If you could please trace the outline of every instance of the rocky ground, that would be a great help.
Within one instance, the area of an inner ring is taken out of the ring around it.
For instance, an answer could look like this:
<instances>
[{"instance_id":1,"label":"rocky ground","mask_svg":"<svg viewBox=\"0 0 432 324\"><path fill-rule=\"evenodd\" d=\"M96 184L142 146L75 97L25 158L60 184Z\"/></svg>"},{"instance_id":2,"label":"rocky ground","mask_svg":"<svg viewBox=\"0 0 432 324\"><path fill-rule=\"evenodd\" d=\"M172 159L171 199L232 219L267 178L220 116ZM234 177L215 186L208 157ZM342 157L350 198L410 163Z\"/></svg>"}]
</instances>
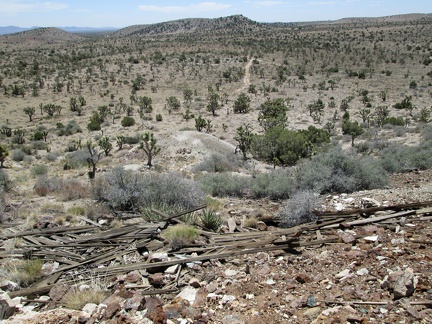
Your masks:
<instances>
[{"instance_id":1,"label":"rocky ground","mask_svg":"<svg viewBox=\"0 0 432 324\"><path fill-rule=\"evenodd\" d=\"M70 310L53 301L52 293L36 298L42 302L24 303L20 297L9 300L6 293L2 293L3 312L11 309L4 305L17 305L19 310L4 323L342 323L429 323L432 319L432 254L430 249L432 230L427 210L421 217L397 218L388 222L352 227L323 228L315 234L310 234L302 240L324 239L337 236L340 242L302 247L287 251L262 252L248 255L186 264L181 271L172 267L156 273L146 273L146 283L156 288L166 281L177 280L179 290L175 292L146 297L144 290L132 287L143 283L143 271L136 271L116 277L110 283L110 296L100 304L88 304L81 310ZM391 188L387 189L343 195L322 197L322 210L343 210L361 207L361 199L370 198L378 205L393 205L432 200L430 178L432 169L393 176ZM230 200L225 203L233 213L243 210L250 201Z\"/></svg>"}]
</instances>

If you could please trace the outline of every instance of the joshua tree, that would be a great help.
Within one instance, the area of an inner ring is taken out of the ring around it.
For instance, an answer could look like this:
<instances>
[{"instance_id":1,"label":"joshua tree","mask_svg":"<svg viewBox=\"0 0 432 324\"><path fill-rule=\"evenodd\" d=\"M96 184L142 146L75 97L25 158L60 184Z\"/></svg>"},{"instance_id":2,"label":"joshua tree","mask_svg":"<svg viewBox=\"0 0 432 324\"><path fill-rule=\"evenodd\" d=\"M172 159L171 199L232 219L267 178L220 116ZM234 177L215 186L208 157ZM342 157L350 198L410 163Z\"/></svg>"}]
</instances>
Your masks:
<instances>
[{"instance_id":1,"label":"joshua tree","mask_svg":"<svg viewBox=\"0 0 432 324\"><path fill-rule=\"evenodd\" d=\"M98 153L97 149L96 149L91 140L88 140L86 144L88 150L90 155L87 159L88 164L91 169L88 173L90 179L94 179L96 174L97 166L97 164L101 158L103 152Z\"/></svg>"},{"instance_id":2,"label":"joshua tree","mask_svg":"<svg viewBox=\"0 0 432 324\"><path fill-rule=\"evenodd\" d=\"M147 156L147 166L150 167L152 166L152 158L157 155L160 151L161 148L155 145L157 141L154 137L153 133L147 132L142 136L143 141L141 144L141 148L143 149Z\"/></svg>"},{"instance_id":3,"label":"joshua tree","mask_svg":"<svg viewBox=\"0 0 432 324\"><path fill-rule=\"evenodd\" d=\"M4 146L0 145L0 168L4 168L4 163L6 159L6 158L9 154L8 150Z\"/></svg>"},{"instance_id":4,"label":"joshua tree","mask_svg":"<svg viewBox=\"0 0 432 324\"><path fill-rule=\"evenodd\" d=\"M248 123L244 125L237 128L237 134L234 138L238 143L238 149L242 152L243 156L243 160L245 160L246 162L247 156L247 152L249 151L252 144L253 138L252 128Z\"/></svg>"},{"instance_id":5,"label":"joshua tree","mask_svg":"<svg viewBox=\"0 0 432 324\"><path fill-rule=\"evenodd\" d=\"M33 107L25 107L23 110L26 115L28 115L29 119L30 123L31 122L33 117L35 113L35 108Z\"/></svg>"},{"instance_id":6,"label":"joshua tree","mask_svg":"<svg viewBox=\"0 0 432 324\"><path fill-rule=\"evenodd\" d=\"M209 95L209 102L207 106L207 110L212 113L213 116L216 116L216 111L221 108L220 107L219 101L220 97L219 94L215 93L216 92L211 92Z\"/></svg>"},{"instance_id":7,"label":"joshua tree","mask_svg":"<svg viewBox=\"0 0 432 324\"><path fill-rule=\"evenodd\" d=\"M104 152L106 157L107 156L108 156L110 151L111 151L113 146L110 142L108 137L106 136L102 138L98 141L99 148L100 147Z\"/></svg>"}]
</instances>

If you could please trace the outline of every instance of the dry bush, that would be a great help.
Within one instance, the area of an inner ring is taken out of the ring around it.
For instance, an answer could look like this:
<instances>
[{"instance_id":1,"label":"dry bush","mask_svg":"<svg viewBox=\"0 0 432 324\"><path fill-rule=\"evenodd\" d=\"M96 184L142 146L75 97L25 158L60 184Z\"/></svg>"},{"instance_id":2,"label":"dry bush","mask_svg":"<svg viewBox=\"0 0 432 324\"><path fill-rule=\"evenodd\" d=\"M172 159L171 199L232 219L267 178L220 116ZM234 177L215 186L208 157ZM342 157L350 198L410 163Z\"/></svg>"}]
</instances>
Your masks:
<instances>
[{"instance_id":1,"label":"dry bush","mask_svg":"<svg viewBox=\"0 0 432 324\"><path fill-rule=\"evenodd\" d=\"M70 201L72 200L88 198L90 193L89 186L77 180L66 180L68 181L64 181L63 186L59 192L60 197L64 201Z\"/></svg>"},{"instance_id":2,"label":"dry bush","mask_svg":"<svg viewBox=\"0 0 432 324\"><path fill-rule=\"evenodd\" d=\"M92 278L90 284L81 283L73 286L66 294L62 299L62 301L66 307L72 309L81 310L86 304L90 303L99 304L108 297L107 284L99 279L97 278Z\"/></svg>"},{"instance_id":3,"label":"dry bush","mask_svg":"<svg viewBox=\"0 0 432 324\"><path fill-rule=\"evenodd\" d=\"M188 245L192 243L194 239L198 236L198 231L195 227L187 225L176 225L171 227L170 227L165 230L161 233L162 238L166 240L172 248L176 248Z\"/></svg>"}]
</instances>

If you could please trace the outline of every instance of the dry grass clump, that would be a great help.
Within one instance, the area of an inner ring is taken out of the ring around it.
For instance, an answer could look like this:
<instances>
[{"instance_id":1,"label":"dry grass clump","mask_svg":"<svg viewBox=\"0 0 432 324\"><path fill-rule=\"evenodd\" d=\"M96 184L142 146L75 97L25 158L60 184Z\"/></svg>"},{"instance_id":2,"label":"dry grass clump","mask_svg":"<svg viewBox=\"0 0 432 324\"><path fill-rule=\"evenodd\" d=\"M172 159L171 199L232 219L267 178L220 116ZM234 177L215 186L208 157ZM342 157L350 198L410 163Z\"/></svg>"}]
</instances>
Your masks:
<instances>
[{"instance_id":1,"label":"dry grass clump","mask_svg":"<svg viewBox=\"0 0 432 324\"><path fill-rule=\"evenodd\" d=\"M108 292L106 289L106 285L101 280L97 279L93 279L89 285L83 284L78 284L73 286L65 295L62 300L65 306L72 309L81 310L86 304L90 303L99 304L108 296Z\"/></svg>"},{"instance_id":2,"label":"dry grass clump","mask_svg":"<svg viewBox=\"0 0 432 324\"><path fill-rule=\"evenodd\" d=\"M17 283L22 287L27 287L41 278L42 274L42 267L44 263L42 259L32 259L28 260L24 260L12 264L6 265L4 269L8 272L8 279Z\"/></svg>"},{"instance_id":3,"label":"dry grass clump","mask_svg":"<svg viewBox=\"0 0 432 324\"><path fill-rule=\"evenodd\" d=\"M191 244L198 235L198 231L195 227L187 225L176 225L171 227L170 227L165 230L161 233L162 238L167 241L172 248L180 247Z\"/></svg>"}]
</instances>

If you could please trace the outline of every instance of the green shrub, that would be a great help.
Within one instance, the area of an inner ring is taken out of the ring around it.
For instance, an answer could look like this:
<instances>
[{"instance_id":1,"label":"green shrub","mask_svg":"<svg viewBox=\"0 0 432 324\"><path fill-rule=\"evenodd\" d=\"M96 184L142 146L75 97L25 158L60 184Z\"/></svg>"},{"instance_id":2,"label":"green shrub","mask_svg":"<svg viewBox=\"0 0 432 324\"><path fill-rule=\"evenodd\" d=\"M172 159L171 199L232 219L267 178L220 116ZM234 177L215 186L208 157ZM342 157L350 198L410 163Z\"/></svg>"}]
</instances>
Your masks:
<instances>
[{"instance_id":1,"label":"green shrub","mask_svg":"<svg viewBox=\"0 0 432 324\"><path fill-rule=\"evenodd\" d=\"M157 114L156 117L156 121L160 122L164 119L163 118L161 114Z\"/></svg>"},{"instance_id":2,"label":"green shrub","mask_svg":"<svg viewBox=\"0 0 432 324\"><path fill-rule=\"evenodd\" d=\"M222 224L223 221L222 221L221 217L217 214L215 210L211 209L204 209L199 217L201 223L205 229L215 232L217 232Z\"/></svg>"},{"instance_id":3,"label":"green shrub","mask_svg":"<svg viewBox=\"0 0 432 324\"><path fill-rule=\"evenodd\" d=\"M400 117L387 117L384 121L384 125L389 124L395 126L405 126L405 122L404 118Z\"/></svg>"},{"instance_id":4,"label":"green shrub","mask_svg":"<svg viewBox=\"0 0 432 324\"><path fill-rule=\"evenodd\" d=\"M236 156L232 154L226 155L219 153L212 153L206 157L203 161L193 166L191 170L194 173L206 171L204 172L216 172L214 173L223 172L229 172L237 170L241 162Z\"/></svg>"},{"instance_id":5,"label":"green shrub","mask_svg":"<svg viewBox=\"0 0 432 324\"><path fill-rule=\"evenodd\" d=\"M88 165L88 160L87 160L90 156L88 149L84 148L66 154L65 158L65 162L72 168L80 168L80 167Z\"/></svg>"},{"instance_id":6,"label":"green shrub","mask_svg":"<svg viewBox=\"0 0 432 324\"><path fill-rule=\"evenodd\" d=\"M291 227L303 224L304 223L315 221L318 218L312 213L317 204L317 196L313 192L307 191L299 191L294 194L286 203L283 208L280 214L280 225L284 227Z\"/></svg>"},{"instance_id":7,"label":"green shrub","mask_svg":"<svg viewBox=\"0 0 432 324\"><path fill-rule=\"evenodd\" d=\"M129 116L126 116L122 119L121 124L124 127L129 127L134 125L135 123L135 119L133 117Z\"/></svg>"},{"instance_id":8,"label":"green shrub","mask_svg":"<svg viewBox=\"0 0 432 324\"><path fill-rule=\"evenodd\" d=\"M60 123L58 123L57 128L57 132L58 136L69 136L78 133L82 133L82 130L75 120L72 120L65 126ZM90 126L93 128L95 125Z\"/></svg>"},{"instance_id":9,"label":"green shrub","mask_svg":"<svg viewBox=\"0 0 432 324\"><path fill-rule=\"evenodd\" d=\"M30 170L30 172L33 177L37 177L47 175L48 173L48 167L45 165L41 164L37 164L33 166L32 166Z\"/></svg>"},{"instance_id":10,"label":"green shrub","mask_svg":"<svg viewBox=\"0 0 432 324\"><path fill-rule=\"evenodd\" d=\"M11 156L13 161L14 160L15 162L19 162L23 161L23 160L26 155L21 149L15 149L14 151L13 149Z\"/></svg>"},{"instance_id":11,"label":"green shrub","mask_svg":"<svg viewBox=\"0 0 432 324\"><path fill-rule=\"evenodd\" d=\"M207 193L212 196L219 197L231 196L236 197L242 197L250 186L251 178L244 176L233 175L226 173L211 173L207 174L204 174L199 177L198 180L203 191Z\"/></svg>"},{"instance_id":12,"label":"green shrub","mask_svg":"<svg viewBox=\"0 0 432 324\"><path fill-rule=\"evenodd\" d=\"M268 198L278 200L285 199L289 198L291 194L295 189L295 182L293 178L290 174L288 169L280 169L267 173L257 174L255 178L251 179L251 193L254 198Z\"/></svg>"},{"instance_id":13,"label":"green shrub","mask_svg":"<svg viewBox=\"0 0 432 324\"><path fill-rule=\"evenodd\" d=\"M143 174L138 172L126 171L121 168L115 168L110 173L106 174L97 181L93 187L94 193L94 197L101 202L104 202L113 209L118 210L141 210L144 206L148 207L163 204L170 206L172 211L188 209L196 206L202 203L204 195L195 182L185 178L178 174L173 172L160 174L158 173L147 173Z\"/></svg>"},{"instance_id":14,"label":"green shrub","mask_svg":"<svg viewBox=\"0 0 432 324\"><path fill-rule=\"evenodd\" d=\"M9 177L7 173L2 169L0 169L0 192L9 192L12 188L12 182Z\"/></svg>"},{"instance_id":15,"label":"green shrub","mask_svg":"<svg viewBox=\"0 0 432 324\"><path fill-rule=\"evenodd\" d=\"M87 126L88 130L91 131L97 131L101 130L101 125L102 121L98 112L93 112L93 113L89 123Z\"/></svg>"},{"instance_id":16,"label":"green shrub","mask_svg":"<svg viewBox=\"0 0 432 324\"><path fill-rule=\"evenodd\" d=\"M432 140L422 141L419 146L410 146L395 144L390 145L381 152L382 165L385 170L391 173L397 173L406 172L415 169L419 169L423 170L431 167L432 163Z\"/></svg>"},{"instance_id":17,"label":"green shrub","mask_svg":"<svg viewBox=\"0 0 432 324\"><path fill-rule=\"evenodd\" d=\"M378 188L382 188L388 184L388 175L382 166L379 160L366 156L350 155L344 152L338 147L334 147L326 152L316 155L310 160L305 162L299 166L296 176L297 186L300 191L305 191L309 190L320 193L337 192L351 192L361 190L366 190Z\"/></svg>"}]
</instances>

